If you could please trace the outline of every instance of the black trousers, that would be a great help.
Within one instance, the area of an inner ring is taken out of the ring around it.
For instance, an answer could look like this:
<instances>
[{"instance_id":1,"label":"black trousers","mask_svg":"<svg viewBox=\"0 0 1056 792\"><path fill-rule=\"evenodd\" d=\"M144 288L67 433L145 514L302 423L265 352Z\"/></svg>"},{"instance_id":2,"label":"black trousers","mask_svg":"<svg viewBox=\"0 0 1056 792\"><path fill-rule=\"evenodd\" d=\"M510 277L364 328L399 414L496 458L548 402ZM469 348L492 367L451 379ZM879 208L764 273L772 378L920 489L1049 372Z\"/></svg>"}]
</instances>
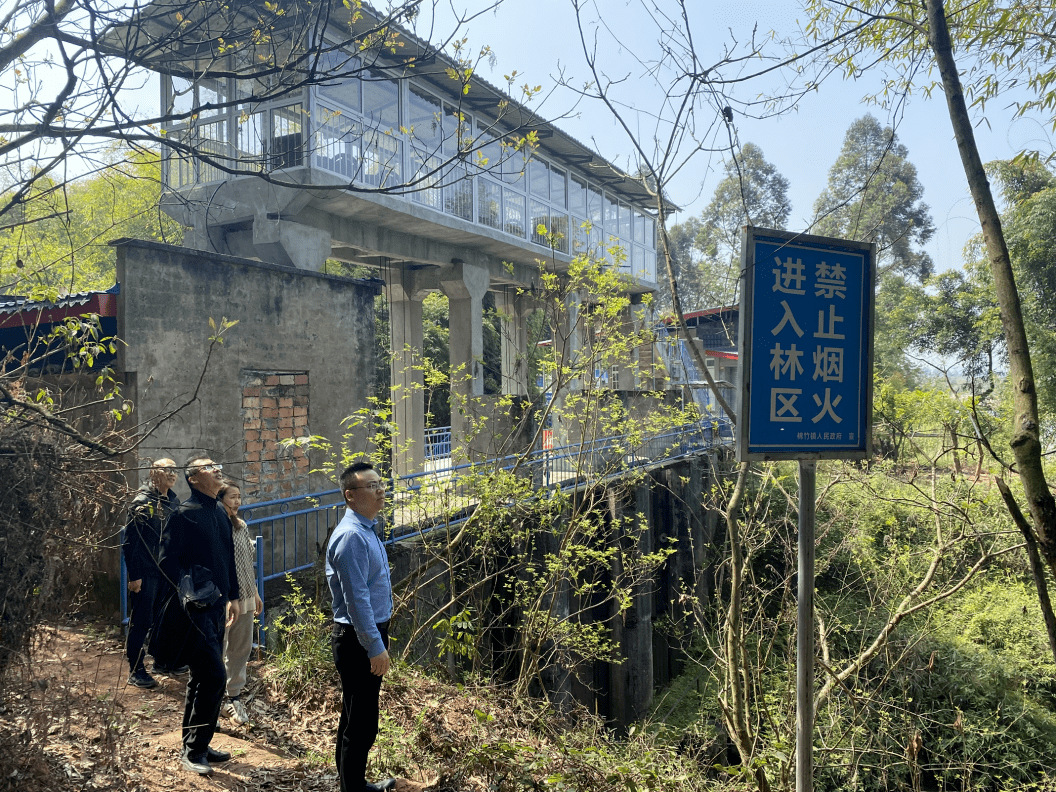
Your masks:
<instances>
[{"instance_id":1,"label":"black trousers","mask_svg":"<svg viewBox=\"0 0 1056 792\"><path fill-rule=\"evenodd\" d=\"M205 753L215 732L226 684L226 670L223 662L222 653L226 613L226 602L221 601L207 609L189 614L191 623L184 659L191 669L186 691L183 724L183 744L185 755L197 757Z\"/></svg>"},{"instance_id":2,"label":"black trousers","mask_svg":"<svg viewBox=\"0 0 1056 792\"><path fill-rule=\"evenodd\" d=\"M126 654L131 672L144 667L144 661L146 653L146 640L153 627L155 615L155 602L158 585L158 578L143 576L139 592L129 592L129 626L126 641Z\"/></svg>"},{"instance_id":3,"label":"black trousers","mask_svg":"<svg viewBox=\"0 0 1056 792\"><path fill-rule=\"evenodd\" d=\"M336 760L341 792L363 792L364 788L368 754L377 737L379 722L379 699L382 677L371 673L369 659L352 626L334 623L332 635L332 648L334 661L342 683L342 706L336 738ZM389 646L388 623L378 626L385 648Z\"/></svg>"}]
</instances>

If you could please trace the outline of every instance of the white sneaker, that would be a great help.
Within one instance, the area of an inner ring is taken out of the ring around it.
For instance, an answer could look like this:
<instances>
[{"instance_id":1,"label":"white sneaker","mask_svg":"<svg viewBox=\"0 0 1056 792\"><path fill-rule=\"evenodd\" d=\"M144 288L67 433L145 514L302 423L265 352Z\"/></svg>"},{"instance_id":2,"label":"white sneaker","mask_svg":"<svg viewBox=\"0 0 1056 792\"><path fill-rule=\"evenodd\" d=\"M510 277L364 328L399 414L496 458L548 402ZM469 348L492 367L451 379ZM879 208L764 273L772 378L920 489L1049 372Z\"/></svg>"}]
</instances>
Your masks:
<instances>
[{"instance_id":1,"label":"white sneaker","mask_svg":"<svg viewBox=\"0 0 1056 792\"><path fill-rule=\"evenodd\" d=\"M250 719L247 711L242 701L238 698L229 699L222 705L222 714L229 719L238 725L242 725L248 723Z\"/></svg>"}]
</instances>

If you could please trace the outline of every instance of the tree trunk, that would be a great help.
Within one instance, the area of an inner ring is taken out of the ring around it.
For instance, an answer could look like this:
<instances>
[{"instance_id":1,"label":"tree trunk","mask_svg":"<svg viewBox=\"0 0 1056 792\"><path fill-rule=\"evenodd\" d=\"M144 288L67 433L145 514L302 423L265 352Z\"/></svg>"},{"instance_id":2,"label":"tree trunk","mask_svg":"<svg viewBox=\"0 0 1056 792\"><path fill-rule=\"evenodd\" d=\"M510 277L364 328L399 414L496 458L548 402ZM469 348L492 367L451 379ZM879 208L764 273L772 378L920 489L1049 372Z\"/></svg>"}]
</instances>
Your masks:
<instances>
[{"instance_id":1,"label":"tree trunk","mask_svg":"<svg viewBox=\"0 0 1056 792\"><path fill-rule=\"evenodd\" d=\"M1014 398L1015 423L1011 444L1026 497L1040 551L1051 572L1056 576L1056 502L1045 480L1042 461L1036 388L1019 296L999 216L977 147L952 51L943 0L926 0L929 25L929 40L942 80L952 126L980 223L990 263L1009 359Z\"/></svg>"}]
</instances>

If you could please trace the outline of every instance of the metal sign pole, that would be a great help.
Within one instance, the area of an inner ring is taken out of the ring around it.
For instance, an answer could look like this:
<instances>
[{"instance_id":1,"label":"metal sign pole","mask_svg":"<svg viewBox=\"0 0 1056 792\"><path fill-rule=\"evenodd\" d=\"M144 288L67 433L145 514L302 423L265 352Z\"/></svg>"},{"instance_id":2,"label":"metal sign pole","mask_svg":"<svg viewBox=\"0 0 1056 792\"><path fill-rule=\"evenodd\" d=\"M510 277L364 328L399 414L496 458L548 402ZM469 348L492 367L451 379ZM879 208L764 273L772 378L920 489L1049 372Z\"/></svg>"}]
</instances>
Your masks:
<instances>
[{"instance_id":1,"label":"metal sign pole","mask_svg":"<svg viewBox=\"0 0 1056 792\"><path fill-rule=\"evenodd\" d=\"M813 792L813 733L814 649L813 616L815 545L816 460L799 460L798 577L797 633L796 792Z\"/></svg>"}]
</instances>

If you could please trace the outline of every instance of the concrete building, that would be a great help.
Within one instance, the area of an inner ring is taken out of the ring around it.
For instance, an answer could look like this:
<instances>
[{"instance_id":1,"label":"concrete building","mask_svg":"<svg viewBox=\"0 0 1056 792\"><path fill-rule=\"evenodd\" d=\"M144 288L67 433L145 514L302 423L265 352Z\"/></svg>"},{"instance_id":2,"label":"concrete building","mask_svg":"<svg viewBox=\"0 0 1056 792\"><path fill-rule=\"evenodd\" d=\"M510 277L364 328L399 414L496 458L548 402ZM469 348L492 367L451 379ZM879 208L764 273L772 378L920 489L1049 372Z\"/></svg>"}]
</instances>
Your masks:
<instances>
[{"instance_id":1,"label":"concrete building","mask_svg":"<svg viewBox=\"0 0 1056 792\"><path fill-rule=\"evenodd\" d=\"M344 421L367 402L372 384L374 345L373 301L382 284L141 241L117 241L116 334L121 340L115 369L136 409L130 423L142 438L136 450L140 459L172 456L181 464L185 455L202 451L225 465L225 473L241 484L244 499L257 502L332 488L333 481L310 473L327 461L300 444L283 447L282 440L306 440L312 434L330 438L337 449L362 450L365 433L349 429ZM224 320L239 322L218 343L212 341ZM182 478L177 489L185 494Z\"/></svg>"},{"instance_id":2,"label":"concrete building","mask_svg":"<svg viewBox=\"0 0 1056 792\"><path fill-rule=\"evenodd\" d=\"M738 350L739 316L739 305L711 308L686 314L684 318L691 337L686 339L675 321L663 323L657 329L657 349L668 375L667 387L683 391L685 402L695 402L703 415L712 416L719 424L721 432L728 435L733 431L728 417L713 393L689 348L691 342L704 359L710 374L720 388L721 394L734 411L739 410L740 366Z\"/></svg>"},{"instance_id":3,"label":"concrete building","mask_svg":"<svg viewBox=\"0 0 1056 792\"><path fill-rule=\"evenodd\" d=\"M477 76L466 79L463 65L364 6L358 18L337 2L293 11L270 33L268 55L285 63L265 80L254 66L252 47L225 56L243 12L249 25L253 3L230 12L235 16L180 20L196 29L194 43L165 44L171 28L162 3L155 2L148 23L135 31L161 73L162 105L173 121L165 125L165 211L188 227L184 243L189 248L319 272L328 260L369 267L383 280L391 311L395 473L408 474L422 469L425 414L421 366L423 296L441 290L450 300L450 367L467 375L453 380L452 391L472 408L452 411L456 442L468 412L488 410L481 373L483 300L488 291L507 320L501 359L503 393L521 397L528 392L528 375L522 359L527 343L525 324L541 262L562 273L575 255L594 250L625 272L630 292L650 292L656 279L656 221L648 188ZM605 250L614 243L625 249L625 261Z\"/></svg>"}]
</instances>

